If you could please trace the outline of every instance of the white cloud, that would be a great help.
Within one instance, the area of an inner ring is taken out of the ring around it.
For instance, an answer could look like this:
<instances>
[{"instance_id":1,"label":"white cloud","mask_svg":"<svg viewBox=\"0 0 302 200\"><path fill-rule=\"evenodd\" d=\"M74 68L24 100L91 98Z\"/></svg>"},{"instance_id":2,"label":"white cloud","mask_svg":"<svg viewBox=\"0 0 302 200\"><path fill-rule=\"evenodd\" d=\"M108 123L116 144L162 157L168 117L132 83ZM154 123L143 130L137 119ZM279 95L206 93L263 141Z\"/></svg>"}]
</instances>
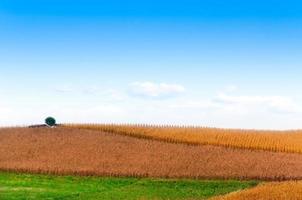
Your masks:
<instances>
[{"instance_id":1,"label":"white cloud","mask_svg":"<svg viewBox=\"0 0 302 200\"><path fill-rule=\"evenodd\" d=\"M1 114L0 119L0 125L43 123L43 119L49 115L54 116L58 122L91 123L133 123L176 124L197 125L230 128L251 128L288 129L301 128L302 112L301 105L297 100L300 96L294 96L290 97L279 94L278 96L266 95L243 95L234 87L222 88L221 93L206 96L201 93L195 93L182 95L177 98L171 98L165 99L165 97L172 97L185 91L184 86L173 84L146 82L136 82L130 85L131 93L135 95L158 99L154 101L143 98L130 98L126 91L107 88L97 88L91 87L88 92L97 93L93 95L83 95L83 87L79 88L73 87L73 92L59 99L49 101L41 102L34 95L26 97L26 101L17 99L15 103L11 102L12 97L6 97L6 102L1 102L0 109ZM70 101L70 95L77 95L74 101ZM67 86L64 91L69 91Z\"/></svg>"},{"instance_id":2,"label":"white cloud","mask_svg":"<svg viewBox=\"0 0 302 200\"><path fill-rule=\"evenodd\" d=\"M63 104L50 105L50 104L46 107L42 105L12 105L4 110L0 106L0 111L2 115L0 117L0 127L3 126L26 125L44 123L44 119L48 116L52 116L56 118L58 123L93 123L102 122L100 123L109 122L117 122L122 119L127 119L126 114L126 110L123 106L107 103L99 103L87 105L79 104L67 104L61 103Z\"/></svg>"},{"instance_id":3,"label":"white cloud","mask_svg":"<svg viewBox=\"0 0 302 200\"><path fill-rule=\"evenodd\" d=\"M225 91L228 92L233 92L237 90L239 88L235 85L228 85L225 87Z\"/></svg>"},{"instance_id":4,"label":"white cloud","mask_svg":"<svg viewBox=\"0 0 302 200\"><path fill-rule=\"evenodd\" d=\"M100 97L103 99L101 100L114 101L121 101L125 99L126 94L118 90L117 90L110 88L104 88L96 86L91 86L77 87L70 85L63 85L55 88L55 91L61 93L66 93L66 95L82 95L84 94L85 96L90 95L96 97Z\"/></svg>"},{"instance_id":5,"label":"white cloud","mask_svg":"<svg viewBox=\"0 0 302 200\"><path fill-rule=\"evenodd\" d=\"M253 109L258 106L259 107L263 109L263 108L268 110L280 113L294 113L301 112L301 108L294 102L292 98L283 96L239 96L229 95L222 93L220 93L214 100L216 101L224 104L235 105L248 108L249 106L252 110Z\"/></svg>"},{"instance_id":6,"label":"white cloud","mask_svg":"<svg viewBox=\"0 0 302 200\"><path fill-rule=\"evenodd\" d=\"M62 86L57 86L55 89L56 92L65 93L67 93L74 92L74 88L70 85L60 85Z\"/></svg>"},{"instance_id":7,"label":"white cloud","mask_svg":"<svg viewBox=\"0 0 302 200\"><path fill-rule=\"evenodd\" d=\"M100 94L104 97L108 97L111 100L117 101L121 101L125 100L127 95L124 93L120 91L113 89L105 89L107 90L103 90Z\"/></svg>"},{"instance_id":8,"label":"white cloud","mask_svg":"<svg viewBox=\"0 0 302 200\"><path fill-rule=\"evenodd\" d=\"M91 86L81 89L82 92L86 94L95 94L101 91L100 90L97 86Z\"/></svg>"},{"instance_id":9,"label":"white cloud","mask_svg":"<svg viewBox=\"0 0 302 200\"><path fill-rule=\"evenodd\" d=\"M198 100L200 101L195 100L192 100L188 101L184 101L175 103L168 106L169 108L178 109L216 109L221 107L222 106L218 103L211 100Z\"/></svg>"},{"instance_id":10,"label":"white cloud","mask_svg":"<svg viewBox=\"0 0 302 200\"><path fill-rule=\"evenodd\" d=\"M135 82L131 84L130 85L130 90L131 94L133 94L139 96L155 98L169 97L177 95L184 92L185 90L184 86L177 84L158 83L148 82Z\"/></svg>"},{"instance_id":11,"label":"white cloud","mask_svg":"<svg viewBox=\"0 0 302 200\"><path fill-rule=\"evenodd\" d=\"M95 94L99 92L100 90L101 89L95 86L78 87L77 87L74 85L68 84L64 84L66 85L57 86L55 89L56 92L65 93L78 93L91 94Z\"/></svg>"},{"instance_id":12,"label":"white cloud","mask_svg":"<svg viewBox=\"0 0 302 200\"><path fill-rule=\"evenodd\" d=\"M54 108L52 108L52 113L64 122L70 122L85 123L110 122L114 122L122 118L126 115L126 109L118 105L111 104L107 103L99 103L101 104L89 105L77 105L79 106L73 105L65 106L64 110L60 109L60 107Z\"/></svg>"}]
</instances>

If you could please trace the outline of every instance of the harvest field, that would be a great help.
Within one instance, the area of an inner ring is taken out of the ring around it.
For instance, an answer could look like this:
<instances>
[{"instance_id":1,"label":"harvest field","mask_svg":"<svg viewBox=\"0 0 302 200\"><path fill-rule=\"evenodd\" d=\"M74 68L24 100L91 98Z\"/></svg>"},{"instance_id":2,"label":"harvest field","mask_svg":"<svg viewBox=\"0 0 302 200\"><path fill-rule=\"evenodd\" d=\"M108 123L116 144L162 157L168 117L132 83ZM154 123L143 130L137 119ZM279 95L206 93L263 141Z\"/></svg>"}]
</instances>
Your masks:
<instances>
[{"instance_id":1,"label":"harvest field","mask_svg":"<svg viewBox=\"0 0 302 200\"><path fill-rule=\"evenodd\" d=\"M1 160L0 165L0 169L5 170L28 172L35 172L59 174L78 175L119 176L136 177L153 177L215 179L248 179L271 180L289 180L302 178L302 155L289 153L227 148L219 146L201 145L192 145L169 143L161 141L142 139L98 131L87 130L62 127L53 129L42 128L30 129L26 128L16 129L0 129L0 156Z\"/></svg>"},{"instance_id":2,"label":"harvest field","mask_svg":"<svg viewBox=\"0 0 302 200\"><path fill-rule=\"evenodd\" d=\"M0 200L207 200L302 200L302 54L302 0L150 0L0 0Z\"/></svg>"},{"instance_id":3,"label":"harvest field","mask_svg":"<svg viewBox=\"0 0 302 200\"><path fill-rule=\"evenodd\" d=\"M218 195L235 192L225 196L217 197L217 199L257 199L270 199L268 194L274 191L284 191L281 199L298 199L301 189L301 182L290 182L294 180L302 180L302 154L281 151L263 150L263 148L237 147L229 145L192 143L189 136L194 135L194 140L201 140L196 135L203 135L202 128L187 130L188 135L181 137L185 128L166 127L162 128L131 127L135 133L140 133L139 128L142 128L141 135L133 134L128 125L123 132L120 126L109 126L113 129L100 128L97 126L66 125L55 128L0 128L0 184L0 199L22 199L21 196L26 196L30 199L40 199L46 197L50 199L101 199L100 196L110 199L148 199L202 199ZM236 139L245 133L238 130L221 130L221 134L229 137L234 133ZM277 138L286 137L290 132L276 132ZM219 135L220 129L204 129L211 130L207 134ZM161 133L172 138L157 138ZM273 133L259 133L269 138ZM277 183L267 183L267 181L288 181ZM217 140L226 139L222 136L217 136ZM283 143L278 143L277 147L281 149ZM296 131L293 135L298 136L300 132ZM27 175L36 173L47 175ZM246 134L254 135L249 130ZM175 131L168 135L170 129ZM280 197L281 193L275 192ZM58 178L52 175L60 175ZM260 186L254 187L260 182ZM179 139L174 140L172 136ZM90 178L85 176L96 176Z\"/></svg>"},{"instance_id":4,"label":"harvest field","mask_svg":"<svg viewBox=\"0 0 302 200\"><path fill-rule=\"evenodd\" d=\"M191 127L165 126L132 125L121 125L101 124L97 125L89 124L67 124L66 126L85 129L96 130L137 137L142 138L146 138L170 142L191 144L210 145L215 145L227 147L245 148L250 149L274 151L279 152L302 153L302 130L278 131L254 130L226 129Z\"/></svg>"},{"instance_id":5,"label":"harvest field","mask_svg":"<svg viewBox=\"0 0 302 200\"><path fill-rule=\"evenodd\" d=\"M293 181L289 182L273 183L262 184L254 188L245 190L240 192L235 192L228 195L217 197L211 198L211 200L245 200L251 199L263 200L261 199L270 200L284 199L289 200L300 200L302 197L302 183L301 181L295 182L297 181Z\"/></svg>"}]
</instances>

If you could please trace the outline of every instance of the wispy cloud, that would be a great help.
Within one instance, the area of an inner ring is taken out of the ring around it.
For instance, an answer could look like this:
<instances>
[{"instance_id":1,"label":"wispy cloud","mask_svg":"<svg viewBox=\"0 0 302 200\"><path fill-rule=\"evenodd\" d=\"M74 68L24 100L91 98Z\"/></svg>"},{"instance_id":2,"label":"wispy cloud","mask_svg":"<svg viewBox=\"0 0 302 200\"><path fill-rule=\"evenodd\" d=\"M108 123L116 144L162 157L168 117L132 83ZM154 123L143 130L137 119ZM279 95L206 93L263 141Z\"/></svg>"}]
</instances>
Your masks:
<instances>
[{"instance_id":1,"label":"wispy cloud","mask_svg":"<svg viewBox=\"0 0 302 200\"><path fill-rule=\"evenodd\" d=\"M232 115L236 114L241 115L247 115L256 114L260 115L264 113L264 112L274 114L295 114L302 113L302 107L291 97L286 96L268 95L246 95L234 94L234 92L238 93L236 86L231 85L226 87L220 92L213 96L205 99L201 98L184 99L169 105L170 108L179 109L187 109L194 110L205 111L209 113L221 113L222 116L228 113Z\"/></svg>"},{"instance_id":2,"label":"wispy cloud","mask_svg":"<svg viewBox=\"0 0 302 200\"><path fill-rule=\"evenodd\" d=\"M147 97L154 98L162 98L175 96L184 92L185 92L185 87L181 85L177 84L158 83L150 82L135 82L130 84L130 93L137 96Z\"/></svg>"},{"instance_id":3,"label":"wispy cloud","mask_svg":"<svg viewBox=\"0 0 302 200\"><path fill-rule=\"evenodd\" d=\"M64 84L66 85L57 86L55 89L56 92L63 93L80 93L91 94L95 94L101 91L99 87L95 86L88 86L76 87L75 85L69 84Z\"/></svg>"},{"instance_id":4,"label":"wispy cloud","mask_svg":"<svg viewBox=\"0 0 302 200\"><path fill-rule=\"evenodd\" d=\"M194 94L187 92L183 85L176 84L145 82L135 82L125 87L118 88L94 87L83 86L81 87L74 87L64 86L62 91L67 92L66 96L74 95L76 100L72 101L68 98L63 98L59 101L47 105L38 103L35 100L13 103L9 101L4 102L3 106L0 105L0 110L3 114L0 118L0 124L7 124L38 123L48 115L52 115L62 122L103 122L130 123L189 124L220 127L245 128L278 128L282 129L289 128L301 128L300 122L302 118L302 105L296 100L300 97L281 95L253 95L244 90L244 94L235 86L222 87L220 91L207 95L199 94L197 90ZM178 98L170 98L178 95ZM90 89L87 91L83 90L86 88ZM130 92L131 98L127 92Z\"/></svg>"},{"instance_id":5,"label":"wispy cloud","mask_svg":"<svg viewBox=\"0 0 302 200\"><path fill-rule=\"evenodd\" d=\"M55 89L56 92L63 93L67 93L74 92L74 89L72 85L66 85L68 84L65 85L57 86Z\"/></svg>"},{"instance_id":6,"label":"wispy cloud","mask_svg":"<svg viewBox=\"0 0 302 200\"><path fill-rule=\"evenodd\" d=\"M190 100L188 101L183 101L169 105L168 107L170 108L181 109L200 109L204 110L213 109L217 109L223 107L220 104L211 100Z\"/></svg>"},{"instance_id":7,"label":"wispy cloud","mask_svg":"<svg viewBox=\"0 0 302 200\"><path fill-rule=\"evenodd\" d=\"M80 89L80 92L82 92L86 94L95 94L100 92L101 91L99 87L95 86L90 86L82 89Z\"/></svg>"},{"instance_id":8,"label":"wispy cloud","mask_svg":"<svg viewBox=\"0 0 302 200\"><path fill-rule=\"evenodd\" d=\"M237 90L238 90L238 86L234 85L228 85L224 88L225 92L233 92Z\"/></svg>"},{"instance_id":9,"label":"wispy cloud","mask_svg":"<svg viewBox=\"0 0 302 200\"><path fill-rule=\"evenodd\" d=\"M219 102L225 104L229 104L245 107L253 107L258 106L262 108L280 113L292 113L301 112L301 108L296 104L292 98L284 96L240 96L230 95L222 93L220 93L213 99L217 102Z\"/></svg>"}]
</instances>

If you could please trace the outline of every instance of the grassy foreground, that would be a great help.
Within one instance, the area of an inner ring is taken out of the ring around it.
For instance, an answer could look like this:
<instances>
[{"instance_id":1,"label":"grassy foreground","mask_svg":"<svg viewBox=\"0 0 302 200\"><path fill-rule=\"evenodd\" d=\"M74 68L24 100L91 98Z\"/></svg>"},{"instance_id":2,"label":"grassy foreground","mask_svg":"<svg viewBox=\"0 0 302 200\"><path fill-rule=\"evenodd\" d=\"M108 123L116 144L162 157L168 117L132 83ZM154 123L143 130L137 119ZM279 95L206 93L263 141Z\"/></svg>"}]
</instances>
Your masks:
<instances>
[{"instance_id":1,"label":"grassy foreground","mask_svg":"<svg viewBox=\"0 0 302 200\"><path fill-rule=\"evenodd\" d=\"M46 199L51 200L80 199L87 200L91 199L95 200L100 199L169 199L202 199L235 191L255 186L259 183L255 181L210 181L188 180L139 179L135 178L109 178L87 177L61 176L35 175L8 173L0 172L0 199L9 200L19 200Z\"/></svg>"}]
</instances>

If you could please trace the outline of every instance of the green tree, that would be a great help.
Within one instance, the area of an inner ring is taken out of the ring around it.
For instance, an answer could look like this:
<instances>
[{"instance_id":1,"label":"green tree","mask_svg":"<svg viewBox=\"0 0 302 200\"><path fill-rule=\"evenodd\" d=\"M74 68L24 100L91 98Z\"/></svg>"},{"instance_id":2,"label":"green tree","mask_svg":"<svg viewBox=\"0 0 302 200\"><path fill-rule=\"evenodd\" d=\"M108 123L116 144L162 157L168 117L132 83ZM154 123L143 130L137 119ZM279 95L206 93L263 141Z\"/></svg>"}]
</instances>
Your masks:
<instances>
[{"instance_id":1,"label":"green tree","mask_svg":"<svg viewBox=\"0 0 302 200\"><path fill-rule=\"evenodd\" d=\"M52 117L48 117L45 119L45 123L49 126L55 126L56 124L56 120Z\"/></svg>"}]
</instances>

